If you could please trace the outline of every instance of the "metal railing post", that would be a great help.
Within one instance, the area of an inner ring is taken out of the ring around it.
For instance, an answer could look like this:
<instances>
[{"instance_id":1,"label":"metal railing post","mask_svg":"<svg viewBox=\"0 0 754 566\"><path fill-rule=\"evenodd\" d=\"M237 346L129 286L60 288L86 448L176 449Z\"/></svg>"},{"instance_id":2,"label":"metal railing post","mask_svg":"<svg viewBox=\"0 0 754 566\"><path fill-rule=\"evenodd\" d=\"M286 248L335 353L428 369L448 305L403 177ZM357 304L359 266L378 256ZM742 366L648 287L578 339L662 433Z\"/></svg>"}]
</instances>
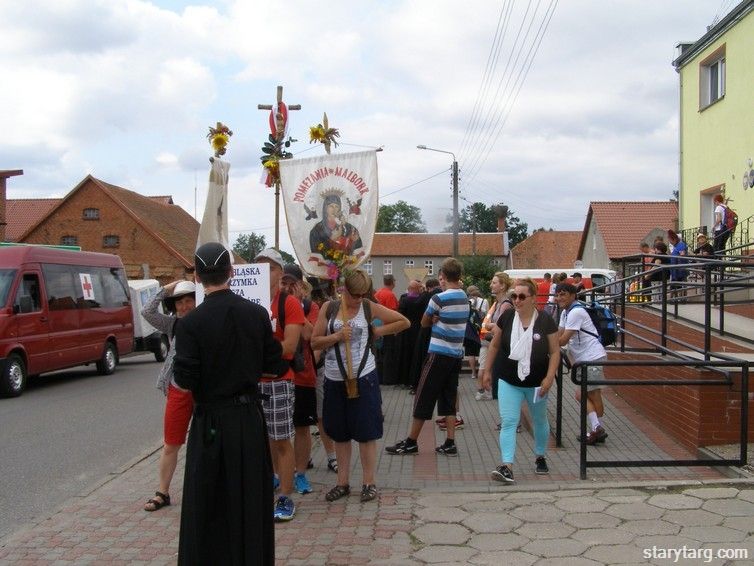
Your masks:
<instances>
[{"instance_id":1,"label":"metal railing post","mask_svg":"<svg viewBox=\"0 0 754 566\"><path fill-rule=\"evenodd\" d=\"M710 361L711 339L711 298L712 276L712 265L709 264L704 265L705 275L705 284L704 323L704 357L705 361Z\"/></svg>"},{"instance_id":2,"label":"metal railing post","mask_svg":"<svg viewBox=\"0 0 754 566\"><path fill-rule=\"evenodd\" d=\"M555 441L557 447L562 447L562 441L563 397L563 364L560 362L556 376L557 387L556 408L556 436Z\"/></svg>"},{"instance_id":3,"label":"metal railing post","mask_svg":"<svg viewBox=\"0 0 754 566\"><path fill-rule=\"evenodd\" d=\"M661 301L662 305L661 314L661 344L663 348L667 348L667 334L668 324L667 315L668 317L667 308L667 280L668 271L663 269L661 283Z\"/></svg>"},{"instance_id":4,"label":"metal railing post","mask_svg":"<svg viewBox=\"0 0 754 566\"><path fill-rule=\"evenodd\" d=\"M740 466L746 465L748 458L748 396L749 386L748 382L749 364L747 361L741 369L741 427L740 431L741 435L740 456Z\"/></svg>"},{"instance_id":5,"label":"metal railing post","mask_svg":"<svg viewBox=\"0 0 754 566\"><path fill-rule=\"evenodd\" d=\"M586 440L587 418L587 366L583 365L579 369L581 373L580 421L580 478L583 480L587 479L587 475L586 471L587 465L587 447Z\"/></svg>"}]
</instances>

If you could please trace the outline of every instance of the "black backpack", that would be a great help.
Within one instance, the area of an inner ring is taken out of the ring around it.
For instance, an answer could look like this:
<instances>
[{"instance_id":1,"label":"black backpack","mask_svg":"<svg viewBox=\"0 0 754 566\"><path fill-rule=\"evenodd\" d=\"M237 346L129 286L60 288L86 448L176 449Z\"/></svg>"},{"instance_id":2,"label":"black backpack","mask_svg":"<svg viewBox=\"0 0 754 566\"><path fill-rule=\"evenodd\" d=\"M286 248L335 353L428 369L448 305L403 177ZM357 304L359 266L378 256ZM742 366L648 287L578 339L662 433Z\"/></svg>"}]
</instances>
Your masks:
<instances>
[{"instance_id":1,"label":"black backpack","mask_svg":"<svg viewBox=\"0 0 754 566\"><path fill-rule=\"evenodd\" d=\"M469 307L470 307L468 320L469 324L475 332L479 335L482 327L483 318L480 314L478 309L474 305L470 299L469 302Z\"/></svg>"},{"instance_id":2,"label":"black backpack","mask_svg":"<svg viewBox=\"0 0 754 566\"><path fill-rule=\"evenodd\" d=\"M609 308L597 302L586 304L576 300L568 309L569 313L574 307L585 308L597 332L597 334L581 329L584 332L597 338L603 346L614 345L617 339L618 327L617 318Z\"/></svg>"}]
</instances>

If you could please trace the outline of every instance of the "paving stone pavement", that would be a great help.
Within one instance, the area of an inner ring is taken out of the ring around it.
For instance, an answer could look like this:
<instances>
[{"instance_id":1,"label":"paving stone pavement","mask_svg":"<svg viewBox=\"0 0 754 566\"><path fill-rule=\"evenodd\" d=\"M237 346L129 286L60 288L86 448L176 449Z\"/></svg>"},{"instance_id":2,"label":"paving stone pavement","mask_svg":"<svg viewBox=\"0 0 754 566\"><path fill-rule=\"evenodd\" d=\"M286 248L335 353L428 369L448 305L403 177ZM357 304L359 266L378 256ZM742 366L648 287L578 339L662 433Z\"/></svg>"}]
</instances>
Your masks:
<instances>
[{"instance_id":1,"label":"paving stone pavement","mask_svg":"<svg viewBox=\"0 0 754 566\"><path fill-rule=\"evenodd\" d=\"M380 495L376 501L360 504L356 488L353 496L330 504L323 496L336 477L325 468L326 457L317 441L314 453L315 468L308 473L316 491L296 498L299 510L294 521L276 526L276 557L279 565L356 564L534 564L538 565L625 564L754 564L754 478L727 478L720 470L709 468L590 469L588 481L578 480L578 452L575 440L575 413L569 406L564 416L567 431L563 448L549 448L550 476L534 475L530 431L520 434L515 485L503 485L490 480L488 474L498 461L494 403L473 401L474 381L464 378L462 410L469 424L458 434L459 457L451 458L435 454L433 448L444 436L428 423L421 436L419 456L389 456L380 449L378 472ZM174 504L155 513L143 512L142 504L155 488L158 452L136 459L50 514L24 526L0 541L0 564L174 564L176 559L183 465L181 459L173 489ZM604 420L612 433L605 446L593 450L601 458L618 457L625 449L652 459L679 454L673 443L659 432L638 427L621 401L606 393L608 417ZM404 436L413 399L402 389L384 387L386 429L383 445ZM352 463L352 486L361 483L357 462Z\"/></svg>"}]
</instances>

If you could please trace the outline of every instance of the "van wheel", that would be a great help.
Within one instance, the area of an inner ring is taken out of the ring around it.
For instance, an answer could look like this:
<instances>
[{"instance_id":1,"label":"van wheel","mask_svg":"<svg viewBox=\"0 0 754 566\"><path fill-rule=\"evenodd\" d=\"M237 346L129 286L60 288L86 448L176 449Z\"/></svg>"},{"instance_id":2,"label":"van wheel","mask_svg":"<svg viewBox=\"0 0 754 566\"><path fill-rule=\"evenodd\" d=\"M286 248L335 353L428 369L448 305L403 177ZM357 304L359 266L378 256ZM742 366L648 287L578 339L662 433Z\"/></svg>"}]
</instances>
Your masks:
<instances>
[{"instance_id":1,"label":"van wheel","mask_svg":"<svg viewBox=\"0 0 754 566\"><path fill-rule=\"evenodd\" d=\"M25 388L27 379L25 365L23 359L16 354L10 354L6 361L6 364L0 380L0 396L7 397L16 397L21 395Z\"/></svg>"},{"instance_id":2,"label":"van wheel","mask_svg":"<svg viewBox=\"0 0 754 566\"><path fill-rule=\"evenodd\" d=\"M154 352L155 358L157 362L161 362L165 361L170 348L169 341L168 337L165 335L161 335L158 350Z\"/></svg>"},{"instance_id":3,"label":"van wheel","mask_svg":"<svg viewBox=\"0 0 754 566\"><path fill-rule=\"evenodd\" d=\"M96 364L98 372L102 375L109 375L113 373L117 364L117 353L115 347L111 342L106 342L104 350L101 359Z\"/></svg>"}]
</instances>

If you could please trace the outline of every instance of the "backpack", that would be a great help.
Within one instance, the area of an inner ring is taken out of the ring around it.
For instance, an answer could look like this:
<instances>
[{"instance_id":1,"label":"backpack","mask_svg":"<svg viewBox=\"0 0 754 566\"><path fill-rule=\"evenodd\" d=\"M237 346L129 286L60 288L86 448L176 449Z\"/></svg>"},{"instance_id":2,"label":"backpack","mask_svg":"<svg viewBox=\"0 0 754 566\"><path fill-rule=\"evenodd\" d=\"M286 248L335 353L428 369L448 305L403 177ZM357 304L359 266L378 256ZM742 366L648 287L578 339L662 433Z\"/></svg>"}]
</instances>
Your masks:
<instances>
[{"instance_id":1,"label":"backpack","mask_svg":"<svg viewBox=\"0 0 754 566\"><path fill-rule=\"evenodd\" d=\"M469 324L478 336L480 332L482 327L482 317L477 309L471 301L469 301L469 307L470 307L468 320Z\"/></svg>"},{"instance_id":2,"label":"backpack","mask_svg":"<svg viewBox=\"0 0 754 566\"><path fill-rule=\"evenodd\" d=\"M738 216L736 212L729 206L725 204L724 224L725 228L730 232L734 231L737 225L738 221Z\"/></svg>"},{"instance_id":3,"label":"backpack","mask_svg":"<svg viewBox=\"0 0 754 566\"><path fill-rule=\"evenodd\" d=\"M582 331L593 336L598 339L603 346L608 346L614 344L617 339L618 326L616 317L609 308L597 302L586 304L577 300L568 310L568 312L575 307L585 308L597 332L597 334L582 329Z\"/></svg>"}]
</instances>

